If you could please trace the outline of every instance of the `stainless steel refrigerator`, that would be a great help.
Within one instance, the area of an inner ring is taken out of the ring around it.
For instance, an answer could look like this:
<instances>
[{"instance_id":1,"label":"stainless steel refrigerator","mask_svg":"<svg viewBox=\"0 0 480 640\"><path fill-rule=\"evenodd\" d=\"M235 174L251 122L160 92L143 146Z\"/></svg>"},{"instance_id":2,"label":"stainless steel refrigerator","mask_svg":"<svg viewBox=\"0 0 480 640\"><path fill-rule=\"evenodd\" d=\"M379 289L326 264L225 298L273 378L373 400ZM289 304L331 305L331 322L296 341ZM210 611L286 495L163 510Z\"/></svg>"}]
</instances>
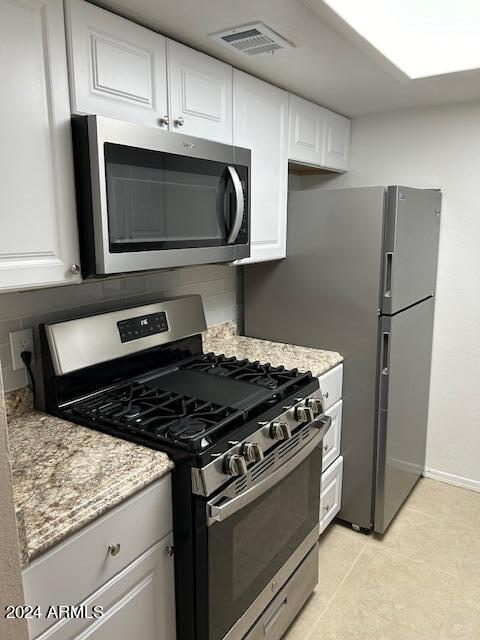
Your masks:
<instances>
[{"instance_id":1,"label":"stainless steel refrigerator","mask_svg":"<svg viewBox=\"0 0 480 640\"><path fill-rule=\"evenodd\" d=\"M289 193L287 256L284 260L247 266L245 270L245 335L337 351L344 356L343 416L341 449L344 457L342 507L339 517L357 528L383 533L416 483L424 468L431 359L431 350L440 220L441 194L439 190L391 186L293 191Z\"/></svg>"}]
</instances>

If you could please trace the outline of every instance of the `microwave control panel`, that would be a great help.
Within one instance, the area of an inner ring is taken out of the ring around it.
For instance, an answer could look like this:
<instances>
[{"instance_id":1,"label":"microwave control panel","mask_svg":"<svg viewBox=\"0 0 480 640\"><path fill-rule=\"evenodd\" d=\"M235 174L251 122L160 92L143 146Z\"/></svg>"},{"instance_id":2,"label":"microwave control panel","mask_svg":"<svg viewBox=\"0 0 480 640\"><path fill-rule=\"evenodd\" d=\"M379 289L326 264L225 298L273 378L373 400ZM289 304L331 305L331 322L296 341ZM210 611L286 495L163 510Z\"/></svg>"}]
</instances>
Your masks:
<instances>
[{"instance_id":1,"label":"microwave control panel","mask_svg":"<svg viewBox=\"0 0 480 640\"><path fill-rule=\"evenodd\" d=\"M165 312L161 312L130 318L117 322L121 342L123 343L156 334L165 332L169 330L168 324Z\"/></svg>"}]
</instances>

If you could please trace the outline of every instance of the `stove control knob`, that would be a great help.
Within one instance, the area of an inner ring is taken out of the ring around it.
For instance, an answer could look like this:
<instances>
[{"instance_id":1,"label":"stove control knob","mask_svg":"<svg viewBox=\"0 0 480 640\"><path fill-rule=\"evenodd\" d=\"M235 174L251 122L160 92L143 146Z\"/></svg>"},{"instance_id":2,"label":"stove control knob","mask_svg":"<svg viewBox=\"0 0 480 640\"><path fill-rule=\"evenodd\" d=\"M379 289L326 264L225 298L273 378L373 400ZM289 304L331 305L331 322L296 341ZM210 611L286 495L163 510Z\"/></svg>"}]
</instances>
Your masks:
<instances>
[{"instance_id":1,"label":"stove control knob","mask_svg":"<svg viewBox=\"0 0 480 640\"><path fill-rule=\"evenodd\" d=\"M294 416L297 421L301 423L305 423L312 422L314 418L314 411L310 406L300 405L295 408Z\"/></svg>"},{"instance_id":2,"label":"stove control knob","mask_svg":"<svg viewBox=\"0 0 480 640\"><path fill-rule=\"evenodd\" d=\"M285 440L291 438L291 433L290 428L288 424L284 422L273 422L270 427L270 435L273 439L280 440Z\"/></svg>"},{"instance_id":3,"label":"stove control knob","mask_svg":"<svg viewBox=\"0 0 480 640\"><path fill-rule=\"evenodd\" d=\"M241 452L247 462L259 462L264 459L263 449L259 443L251 442L245 442L241 448Z\"/></svg>"},{"instance_id":4,"label":"stove control knob","mask_svg":"<svg viewBox=\"0 0 480 640\"><path fill-rule=\"evenodd\" d=\"M317 415L322 413L323 412L323 408L321 400L316 398L308 398L307 403L308 407L312 409L314 415Z\"/></svg>"},{"instance_id":5,"label":"stove control knob","mask_svg":"<svg viewBox=\"0 0 480 640\"><path fill-rule=\"evenodd\" d=\"M238 454L231 454L226 457L224 463L224 470L226 474L233 476L239 476L247 474L247 463L245 459L242 455Z\"/></svg>"}]
</instances>

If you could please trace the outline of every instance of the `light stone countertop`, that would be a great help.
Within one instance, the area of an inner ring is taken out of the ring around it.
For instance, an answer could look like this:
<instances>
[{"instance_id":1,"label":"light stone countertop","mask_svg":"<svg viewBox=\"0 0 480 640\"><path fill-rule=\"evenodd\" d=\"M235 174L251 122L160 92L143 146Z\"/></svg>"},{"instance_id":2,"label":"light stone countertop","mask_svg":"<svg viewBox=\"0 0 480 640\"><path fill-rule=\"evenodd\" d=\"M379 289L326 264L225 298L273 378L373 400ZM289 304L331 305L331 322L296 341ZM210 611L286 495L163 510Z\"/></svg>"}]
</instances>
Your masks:
<instances>
[{"instance_id":1,"label":"light stone countertop","mask_svg":"<svg viewBox=\"0 0 480 640\"><path fill-rule=\"evenodd\" d=\"M174 465L164 453L95 431L38 411L26 409L23 413L11 416L8 421L14 496L22 558L22 564L24 568L36 557L171 470ZM23 400L18 402L21 392L7 393L7 404L16 406L25 404Z\"/></svg>"},{"instance_id":2,"label":"light stone countertop","mask_svg":"<svg viewBox=\"0 0 480 640\"><path fill-rule=\"evenodd\" d=\"M245 358L262 363L269 363L273 366L283 366L288 369L296 368L302 372L310 371L316 377L320 376L343 361L343 357L339 353L335 352L287 344L237 335L237 326L235 322L230 322L211 328L203 334L203 349L205 353L212 352L218 355L223 354L228 357Z\"/></svg>"}]
</instances>

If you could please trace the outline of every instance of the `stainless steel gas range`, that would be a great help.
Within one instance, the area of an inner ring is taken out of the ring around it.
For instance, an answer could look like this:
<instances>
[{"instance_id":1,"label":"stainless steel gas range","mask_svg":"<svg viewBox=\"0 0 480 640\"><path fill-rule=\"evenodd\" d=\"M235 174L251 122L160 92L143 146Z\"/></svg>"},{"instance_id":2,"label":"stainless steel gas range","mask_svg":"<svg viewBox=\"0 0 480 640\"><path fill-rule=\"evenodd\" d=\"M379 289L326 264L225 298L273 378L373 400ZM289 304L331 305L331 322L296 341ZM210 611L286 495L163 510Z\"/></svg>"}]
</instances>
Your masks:
<instances>
[{"instance_id":1,"label":"stainless steel gas range","mask_svg":"<svg viewBox=\"0 0 480 640\"><path fill-rule=\"evenodd\" d=\"M173 488L177 626L178 640L202 640L279 639L316 586L318 575L319 486L322 468L322 440L332 421L323 412L317 381L311 374L202 352L201 332L206 328L200 296L188 297L41 326L43 372L46 410L67 419L168 453L174 461Z\"/></svg>"}]
</instances>

